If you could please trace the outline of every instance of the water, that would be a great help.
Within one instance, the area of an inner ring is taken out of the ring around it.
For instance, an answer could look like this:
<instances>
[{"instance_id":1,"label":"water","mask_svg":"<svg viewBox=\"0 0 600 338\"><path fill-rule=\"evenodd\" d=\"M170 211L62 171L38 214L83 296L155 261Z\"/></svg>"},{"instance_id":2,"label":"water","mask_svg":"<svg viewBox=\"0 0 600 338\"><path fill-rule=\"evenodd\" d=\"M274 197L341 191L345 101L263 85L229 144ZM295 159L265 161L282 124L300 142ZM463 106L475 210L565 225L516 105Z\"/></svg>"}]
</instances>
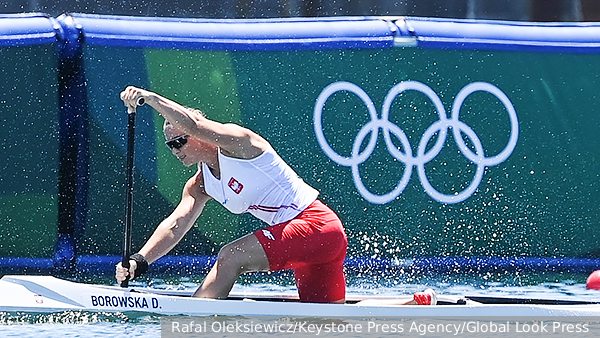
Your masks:
<instances>
[{"instance_id":1,"label":"water","mask_svg":"<svg viewBox=\"0 0 600 338\"><path fill-rule=\"evenodd\" d=\"M359 274L355 273L349 275L347 294L352 295L403 296L431 287L440 294L457 295L513 296L550 299L600 301L600 291L586 290L585 281L587 276L564 274L537 274L521 275L517 273L503 275L418 277L401 275L384 277L382 273ZM71 337L161 337L160 316L151 314L70 312L49 314L0 313L0 334L4 337L34 337L38 338ZM296 293L290 274L280 273L265 273L242 278L234 288L233 292L243 292L252 293L270 291L288 293ZM202 278L166 277L146 280L134 283L137 286L147 286L160 289L185 290L194 290ZM110 284L109 279L96 279L92 282ZM352 337L362 337L359 335L346 334L339 336Z\"/></svg>"}]
</instances>

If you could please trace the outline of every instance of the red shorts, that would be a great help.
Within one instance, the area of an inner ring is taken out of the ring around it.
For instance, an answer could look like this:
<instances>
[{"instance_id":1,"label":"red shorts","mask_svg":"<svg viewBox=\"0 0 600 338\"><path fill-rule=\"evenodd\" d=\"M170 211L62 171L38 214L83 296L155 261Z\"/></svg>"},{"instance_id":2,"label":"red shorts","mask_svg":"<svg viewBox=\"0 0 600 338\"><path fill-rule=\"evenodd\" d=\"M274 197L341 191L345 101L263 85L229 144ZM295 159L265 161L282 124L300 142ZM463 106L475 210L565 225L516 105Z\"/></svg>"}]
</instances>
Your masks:
<instances>
[{"instance_id":1,"label":"red shorts","mask_svg":"<svg viewBox=\"0 0 600 338\"><path fill-rule=\"evenodd\" d=\"M271 271L293 269L300 298L304 302L332 302L341 300L345 298L345 280L343 265L347 249L347 238L340 220L336 214L320 201L316 200L293 220L259 230L254 233L264 249L269 262Z\"/></svg>"}]
</instances>

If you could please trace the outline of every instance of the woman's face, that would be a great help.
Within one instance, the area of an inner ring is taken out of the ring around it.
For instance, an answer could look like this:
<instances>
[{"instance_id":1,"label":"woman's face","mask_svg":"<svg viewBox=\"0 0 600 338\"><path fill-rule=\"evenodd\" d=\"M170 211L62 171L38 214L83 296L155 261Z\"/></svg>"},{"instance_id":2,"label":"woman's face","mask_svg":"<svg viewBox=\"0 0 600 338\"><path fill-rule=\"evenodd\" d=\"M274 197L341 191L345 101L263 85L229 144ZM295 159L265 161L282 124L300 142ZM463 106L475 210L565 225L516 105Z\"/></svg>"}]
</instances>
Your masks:
<instances>
[{"instance_id":1,"label":"woman's face","mask_svg":"<svg viewBox=\"0 0 600 338\"><path fill-rule=\"evenodd\" d=\"M168 125L164 128L164 132L167 146L171 149L172 154L176 156L184 165L188 167L201 162L206 162L217 152L217 147L198 140L187 135L183 132L170 125Z\"/></svg>"}]
</instances>

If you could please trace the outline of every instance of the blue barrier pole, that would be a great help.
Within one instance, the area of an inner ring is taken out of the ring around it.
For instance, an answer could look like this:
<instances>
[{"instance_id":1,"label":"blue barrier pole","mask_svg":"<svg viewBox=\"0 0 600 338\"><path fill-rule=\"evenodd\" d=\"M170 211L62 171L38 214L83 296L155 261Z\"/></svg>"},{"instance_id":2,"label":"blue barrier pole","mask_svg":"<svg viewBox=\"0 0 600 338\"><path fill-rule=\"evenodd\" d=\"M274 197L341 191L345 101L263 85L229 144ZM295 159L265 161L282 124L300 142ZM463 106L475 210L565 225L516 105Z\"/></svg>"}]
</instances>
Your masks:
<instances>
[{"instance_id":1,"label":"blue barrier pole","mask_svg":"<svg viewBox=\"0 0 600 338\"><path fill-rule=\"evenodd\" d=\"M58 19L60 25L58 51L59 55L59 105L60 127L59 133L60 151L59 190L58 234L54 263L55 268L59 273L72 272L76 263L78 235L82 232L86 218L87 206L88 172L88 142L86 85L82 52L83 35L80 27L68 16L63 16Z\"/></svg>"}]
</instances>

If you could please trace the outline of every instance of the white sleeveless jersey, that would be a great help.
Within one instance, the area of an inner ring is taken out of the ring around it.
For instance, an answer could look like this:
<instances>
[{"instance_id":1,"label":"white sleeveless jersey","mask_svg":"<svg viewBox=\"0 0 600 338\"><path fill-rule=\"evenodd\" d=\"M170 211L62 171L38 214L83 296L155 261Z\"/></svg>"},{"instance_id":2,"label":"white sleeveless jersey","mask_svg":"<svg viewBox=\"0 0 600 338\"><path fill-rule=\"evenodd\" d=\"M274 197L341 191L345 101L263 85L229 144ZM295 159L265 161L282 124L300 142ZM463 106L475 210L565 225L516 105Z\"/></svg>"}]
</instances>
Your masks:
<instances>
[{"instance_id":1,"label":"white sleeveless jersey","mask_svg":"<svg viewBox=\"0 0 600 338\"><path fill-rule=\"evenodd\" d=\"M318 191L307 184L270 148L254 159L240 159L224 156L219 150L220 180L215 177L206 164L202 163L202 172L204 180L205 192L232 212L238 214L249 212L258 218L271 225L282 223L293 219L312 203L318 197Z\"/></svg>"}]
</instances>

